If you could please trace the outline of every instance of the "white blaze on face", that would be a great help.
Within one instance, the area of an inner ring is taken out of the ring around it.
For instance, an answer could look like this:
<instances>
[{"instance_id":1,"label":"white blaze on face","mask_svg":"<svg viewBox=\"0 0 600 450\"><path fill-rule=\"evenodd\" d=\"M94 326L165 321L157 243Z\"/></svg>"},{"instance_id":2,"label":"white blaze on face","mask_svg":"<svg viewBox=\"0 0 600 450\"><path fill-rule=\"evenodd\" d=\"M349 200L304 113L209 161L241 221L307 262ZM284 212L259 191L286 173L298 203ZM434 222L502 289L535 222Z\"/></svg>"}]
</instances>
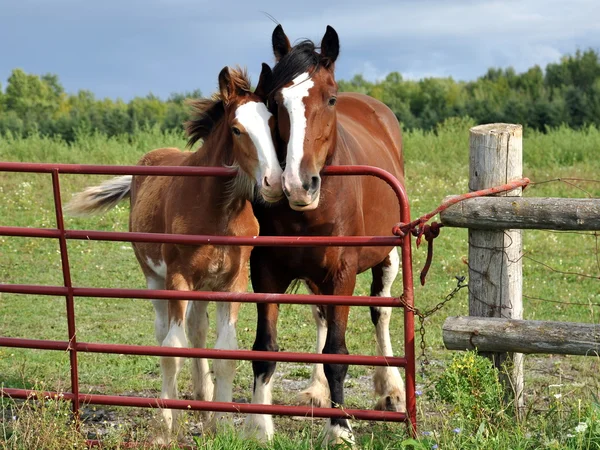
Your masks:
<instances>
[{"instance_id":1,"label":"white blaze on face","mask_svg":"<svg viewBox=\"0 0 600 450\"><path fill-rule=\"evenodd\" d=\"M262 181L265 176L271 185L275 185L281 176L281 169L279 165L268 122L272 115L267 109L266 105L261 102L248 102L239 107L236 111L236 120L244 127L251 139L257 151L257 156L259 164L255 173L256 181L259 186L262 186Z\"/></svg>"},{"instance_id":2,"label":"white blaze on face","mask_svg":"<svg viewBox=\"0 0 600 450\"><path fill-rule=\"evenodd\" d=\"M305 112L304 98L308 96L310 88L314 87L314 82L310 77L308 71L298 76L292 81L292 85L286 88L282 89L283 104L287 111L290 119L290 136L287 149L286 166L284 173L287 185L298 188L302 186L302 182L300 176L300 167L304 152L304 142L307 122Z\"/></svg>"}]
</instances>

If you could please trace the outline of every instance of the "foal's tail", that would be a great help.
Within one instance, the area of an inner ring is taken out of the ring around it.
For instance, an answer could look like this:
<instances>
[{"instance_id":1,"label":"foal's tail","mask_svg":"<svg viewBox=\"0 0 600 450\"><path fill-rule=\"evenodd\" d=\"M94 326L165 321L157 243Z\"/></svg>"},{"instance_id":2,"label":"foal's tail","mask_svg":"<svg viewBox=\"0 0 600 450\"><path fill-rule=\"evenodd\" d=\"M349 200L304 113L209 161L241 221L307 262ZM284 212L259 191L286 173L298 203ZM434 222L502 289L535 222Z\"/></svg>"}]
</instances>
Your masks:
<instances>
[{"instance_id":1,"label":"foal's tail","mask_svg":"<svg viewBox=\"0 0 600 450\"><path fill-rule=\"evenodd\" d=\"M89 215L103 213L115 207L121 200L130 197L132 176L128 175L110 179L97 186L89 187L83 191L75 195L65 207L65 211L72 216L87 216Z\"/></svg>"}]
</instances>

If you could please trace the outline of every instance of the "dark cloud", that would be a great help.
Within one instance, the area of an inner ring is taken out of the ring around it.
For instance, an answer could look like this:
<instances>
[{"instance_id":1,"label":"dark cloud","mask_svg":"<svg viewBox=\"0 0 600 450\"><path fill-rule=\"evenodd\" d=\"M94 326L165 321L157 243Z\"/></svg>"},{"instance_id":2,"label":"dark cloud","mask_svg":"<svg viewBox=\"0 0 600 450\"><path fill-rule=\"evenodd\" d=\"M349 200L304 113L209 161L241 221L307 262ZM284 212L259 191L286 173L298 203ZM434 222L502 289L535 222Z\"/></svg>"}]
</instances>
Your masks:
<instances>
[{"instance_id":1,"label":"dark cloud","mask_svg":"<svg viewBox=\"0 0 600 450\"><path fill-rule=\"evenodd\" d=\"M267 12L281 22L291 39L310 38L319 41L327 24L334 26L340 35L342 51L337 67L338 78L348 78L359 72L372 79L381 78L391 71L398 71L410 79L428 76L452 76L457 79L473 79L491 66L504 67L511 65L518 70L524 70L534 64L544 65L578 49L600 48L599 6L596 0L573 0L569 2L555 0L485 1L456 0L451 2L439 0L413 1L324 1L308 0L289 2L267 0L237 3L195 0L105 0L98 2L71 0L3 0L0 4L0 79L3 84L13 68L20 67L31 73L57 73L68 91L88 88L98 96L129 98L151 92L164 98L170 93L200 89L208 95L216 86L216 77L223 65L246 65L256 80L261 61L272 63L270 36L274 24L263 12Z\"/></svg>"}]
</instances>

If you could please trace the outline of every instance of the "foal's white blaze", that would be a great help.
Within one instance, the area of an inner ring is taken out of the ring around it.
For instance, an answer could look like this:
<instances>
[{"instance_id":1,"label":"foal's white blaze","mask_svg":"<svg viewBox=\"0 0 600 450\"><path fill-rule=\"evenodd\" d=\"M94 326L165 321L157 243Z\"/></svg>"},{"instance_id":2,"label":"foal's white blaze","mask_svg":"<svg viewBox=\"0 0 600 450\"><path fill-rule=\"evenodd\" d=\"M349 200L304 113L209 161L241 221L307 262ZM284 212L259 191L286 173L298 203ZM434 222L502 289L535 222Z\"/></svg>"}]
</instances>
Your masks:
<instances>
[{"instance_id":1,"label":"foal's white blaze","mask_svg":"<svg viewBox=\"0 0 600 450\"><path fill-rule=\"evenodd\" d=\"M236 119L247 131L257 151L257 155L259 163L255 174L257 185L262 186L263 179L267 179L269 185L274 186L279 185L282 171L278 161L270 130L268 123L272 115L267 109L266 105L261 102L248 102L240 106L236 111Z\"/></svg>"},{"instance_id":2,"label":"foal's white blaze","mask_svg":"<svg viewBox=\"0 0 600 450\"><path fill-rule=\"evenodd\" d=\"M282 89L283 103L288 113L290 120L290 137L288 145L286 161L286 166L284 174L286 185L292 189L303 187L300 175L300 167L304 152L304 142L306 131L307 120L305 114L304 98L308 96L310 88L314 87L314 83L307 71L293 79L291 86Z\"/></svg>"}]
</instances>

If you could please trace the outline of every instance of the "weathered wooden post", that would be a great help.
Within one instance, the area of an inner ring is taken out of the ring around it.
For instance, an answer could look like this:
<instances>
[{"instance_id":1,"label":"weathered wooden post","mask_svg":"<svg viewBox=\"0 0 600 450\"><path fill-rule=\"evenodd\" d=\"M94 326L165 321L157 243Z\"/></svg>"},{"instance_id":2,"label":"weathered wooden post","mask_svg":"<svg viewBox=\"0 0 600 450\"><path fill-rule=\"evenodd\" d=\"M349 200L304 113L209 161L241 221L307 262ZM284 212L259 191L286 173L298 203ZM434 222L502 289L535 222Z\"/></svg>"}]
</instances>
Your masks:
<instances>
[{"instance_id":1,"label":"weathered wooden post","mask_svg":"<svg viewBox=\"0 0 600 450\"><path fill-rule=\"evenodd\" d=\"M487 230L469 229L469 314L472 316L522 319L522 230ZM470 174L469 189L473 191L488 188L506 183L522 177L522 126L511 124L488 124L470 128ZM508 376L502 376L507 389L512 388L517 414L523 405L523 353L488 353L495 365L504 373L503 369L508 369ZM522 195L520 188L500 195L518 197Z\"/></svg>"}]
</instances>

